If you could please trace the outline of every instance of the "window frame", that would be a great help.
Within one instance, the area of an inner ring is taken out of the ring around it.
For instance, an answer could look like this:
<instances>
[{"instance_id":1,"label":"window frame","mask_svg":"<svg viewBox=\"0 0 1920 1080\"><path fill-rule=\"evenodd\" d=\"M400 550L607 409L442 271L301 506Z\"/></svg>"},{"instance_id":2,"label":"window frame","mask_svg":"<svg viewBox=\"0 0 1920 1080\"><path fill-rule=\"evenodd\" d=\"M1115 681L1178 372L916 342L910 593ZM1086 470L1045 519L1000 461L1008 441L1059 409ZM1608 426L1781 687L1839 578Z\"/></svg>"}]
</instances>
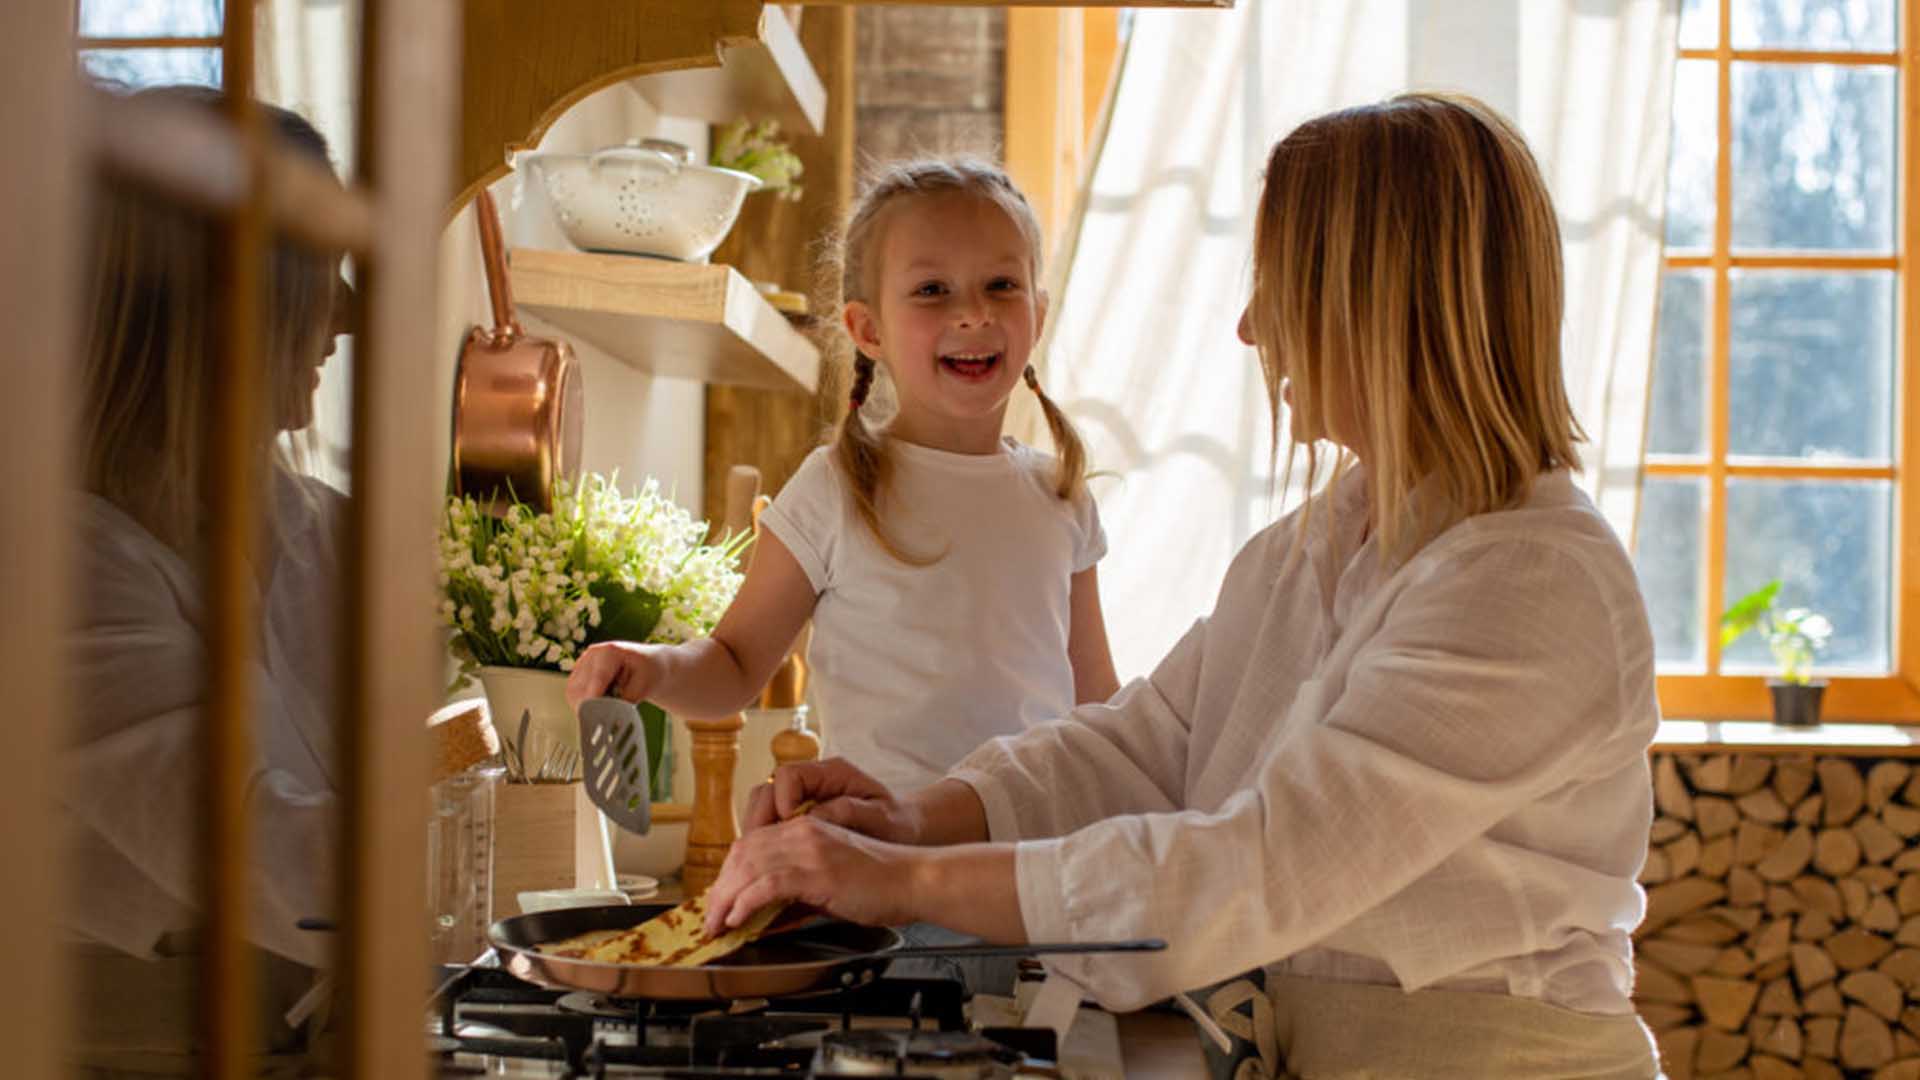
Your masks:
<instances>
[{"instance_id":1,"label":"window frame","mask_svg":"<svg viewBox=\"0 0 1920 1080\"><path fill-rule=\"evenodd\" d=\"M170 49L189 50L212 49L219 53L224 66L227 39L225 33L194 36L188 35L132 36L86 36L80 32L81 8L87 0L75 0L72 6L74 50L76 61L82 52ZM251 11L251 0L246 1Z\"/></svg>"},{"instance_id":2,"label":"window frame","mask_svg":"<svg viewBox=\"0 0 1920 1080\"><path fill-rule=\"evenodd\" d=\"M1705 483L1704 566L1706 674L1659 674L1658 695L1666 716L1709 718L1767 717L1771 710L1765 676L1722 674L1718 619L1725 607L1726 497L1728 479L1813 480L1885 480L1893 485L1890 671L1880 675L1848 675L1814 671L1828 680L1824 713L1834 721L1920 721L1920 616L1920 568L1920 487L1906 482L1904 466L1920 460L1915 430L1920 427L1920 380L1914 377L1917 335L1911 330L1920 311L1920 276L1910 262L1920 243L1914 195L1920 113L1914 85L1920 0L1904 0L1895 7L1900 30L1895 52L1846 52L1794 49L1733 49L1730 0L1708 0L1716 6L1717 40L1712 48L1680 48L1676 61L1705 60L1716 64L1717 104L1714 219L1711 250L1663 254L1663 272L1704 269L1712 278L1711 336L1707 351L1708 450L1704 458L1647 455L1644 477L1699 479ZM1892 460L1884 464L1729 460L1730 274L1735 269L1882 270L1896 273ZM1901 170L1894 209L1896 250L1889 255L1791 252L1737 253L1731 246L1732 71L1734 63L1821 64L1887 68L1896 74L1896 167Z\"/></svg>"}]
</instances>

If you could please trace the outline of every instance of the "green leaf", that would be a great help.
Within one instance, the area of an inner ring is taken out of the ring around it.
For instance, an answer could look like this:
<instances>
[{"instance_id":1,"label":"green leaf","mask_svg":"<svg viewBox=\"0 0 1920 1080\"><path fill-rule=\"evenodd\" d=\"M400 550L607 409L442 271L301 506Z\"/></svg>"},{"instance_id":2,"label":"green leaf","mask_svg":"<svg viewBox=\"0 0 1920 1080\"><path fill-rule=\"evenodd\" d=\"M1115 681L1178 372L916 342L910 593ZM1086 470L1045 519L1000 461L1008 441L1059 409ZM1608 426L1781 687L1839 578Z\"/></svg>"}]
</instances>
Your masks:
<instances>
[{"instance_id":1,"label":"green leaf","mask_svg":"<svg viewBox=\"0 0 1920 1080\"><path fill-rule=\"evenodd\" d=\"M1744 634L1757 626L1766 618L1781 585L1780 581L1776 579L1740 599L1723 614L1720 620L1722 649L1727 647Z\"/></svg>"},{"instance_id":2,"label":"green leaf","mask_svg":"<svg viewBox=\"0 0 1920 1080\"><path fill-rule=\"evenodd\" d=\"M644 701L637 704L645 734L649 767L648 783L651 800L657 802L671 800L671 764L667 754L668 715L656 705Z\"/></svg>"},{"instance_id":3,"label":"green leaf","mask_svg":"<svg viewBox=\"0 0 1920 1080\"><path fill-rule=\"evenodd\" d=\"M617 583L603 580L591 584L587 591L600 602L601 620L599 625L588 629L587 645L605 641L647 641L659 619L662 609L661 598L646 590L625 588Z\"/></svg>"}]
</instances>

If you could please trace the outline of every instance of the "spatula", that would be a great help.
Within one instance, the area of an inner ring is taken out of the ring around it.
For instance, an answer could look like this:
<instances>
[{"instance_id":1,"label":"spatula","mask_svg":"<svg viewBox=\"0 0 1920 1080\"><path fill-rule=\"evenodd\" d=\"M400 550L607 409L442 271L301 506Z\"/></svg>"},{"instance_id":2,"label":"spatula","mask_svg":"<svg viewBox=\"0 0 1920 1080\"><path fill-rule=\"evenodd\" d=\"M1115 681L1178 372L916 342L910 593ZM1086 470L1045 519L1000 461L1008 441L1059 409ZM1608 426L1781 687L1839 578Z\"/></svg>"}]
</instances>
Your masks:
<instances>
[{"instance_id":1,"label":"spatula","mask_svg":"<svg viewBox=\"0 0 1920 1080\"><path fill-rule=\"evenodd\" d=\"M650 763L640 714L635 705L619 698L603 697L582 701L578 711L584 787L593 804L619 827L642 836L650 829L651 795L648 782Z\"/></svg>"}]
</instances>

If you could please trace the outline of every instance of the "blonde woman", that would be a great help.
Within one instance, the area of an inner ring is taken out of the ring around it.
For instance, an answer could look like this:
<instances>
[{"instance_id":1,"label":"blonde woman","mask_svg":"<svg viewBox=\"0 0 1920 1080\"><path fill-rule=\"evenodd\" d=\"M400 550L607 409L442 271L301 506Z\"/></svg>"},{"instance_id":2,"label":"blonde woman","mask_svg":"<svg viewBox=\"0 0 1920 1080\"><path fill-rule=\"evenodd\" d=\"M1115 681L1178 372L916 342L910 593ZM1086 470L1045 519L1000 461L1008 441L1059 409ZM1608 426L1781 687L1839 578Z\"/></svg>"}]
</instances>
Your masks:
<instances>
[{"instance_id":1,"label":"blonde woman","mask_svg":"<svg viewBox=\"0 0 1920 1080\"><path fill-rule=\"evenodd\" d=\"M1561 248L1551 201L1528 149L1505 120L1469 98L1410 95L1308 121L1273 148L1257 213L1253 289L1239 332L1258 352L1277 425L1281 400L1310 477L1330 474L1316 496L1249 542L1229 570L1216 606L1151 674L1102 704L983 748L934 785L898 795L838 760L786 769L754 795L750 824L709 895L715 928L778 898L794 898L869 924L927 920L1000 941L1166 938L1161 955L1051 961L1102 1003L1125 1010L1232 978L1254 964L1275 1023L1265 1073L1305 1077L1654 1077L1653 1042L1632 1012L1630 933L1644 910L1637 882L1652 814L1646 748L1658 722L1650 634L1629 557L1570 476L1580 436L1561 383ZM787 819L803 799L821 800L810 816Z\"/></svg>"},{"instance_id":2,"label":"blonde woman","mask_svg":"<svg viewBox=\"0 0 1920 1080\"><path fill-rule=\"evenodd\" d=\"M75 504L81 601L69 639L75 728L63 761L70 864L79 882L67 911L81 996L75 1056L85 1076L192 1072L198 913L199 745L206 687L201 571L209 547L201 482L210 453L215 351L220 347L220 236L210 218L110 179L95 201L79 435L83 488ZM263 282L262 422L251 443L267 512L258 567L257 703L248 928L263 970L262 1049L293 1051L301 1039L282 1015L309 989L329 942L296 926L298 918L332 911L335 802L333 622L338 587L340 494L292 471L281 436L310 427L319 372L343 330L351 293L339 275L339 255L280 244L255 279ZM327 145L311 125L291 112L269 108L268 126L284 144L325 164ZM213 91L171 87L144 94L213 110L220 100Z\"/></svg>"}]
</instances>

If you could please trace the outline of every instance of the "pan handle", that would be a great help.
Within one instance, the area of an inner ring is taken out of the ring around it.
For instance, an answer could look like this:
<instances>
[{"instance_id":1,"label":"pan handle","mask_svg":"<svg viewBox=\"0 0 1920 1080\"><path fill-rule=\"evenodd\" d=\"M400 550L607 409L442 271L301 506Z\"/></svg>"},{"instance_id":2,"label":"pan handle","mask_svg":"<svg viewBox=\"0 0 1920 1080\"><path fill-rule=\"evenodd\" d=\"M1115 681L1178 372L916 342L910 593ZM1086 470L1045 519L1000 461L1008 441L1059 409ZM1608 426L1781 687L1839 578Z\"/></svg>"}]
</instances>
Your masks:
<instances>
[{"instance_id":1,"label":"pan handle","mask_svg":"<svg viewBox=\"0 0 1920 1080\"><path fill-rule=\"evenodd\" d=\"M494 321L494 336L497 341L521 336L522 331L515 317L501 226L496 205L489 189L483 185L475 195L475 215L481 242L485 274Z\"/></svg>"},{"instance_id":2,"label":"pan handle","mask_svg":"<svg viewBox=\"0 0 1920 1080\"><path fill-rule=\"evenodd\" d=\"M958 958L979 957L1019 957L1056 954L1154 952L1166 950L1165 940L1154 939L1133 939L1104 942L1036 943L1009 945L979 944L944 946L909 946L888 950L877 955L889 958L930 957Z\"/></svg>"}]
</instances>

